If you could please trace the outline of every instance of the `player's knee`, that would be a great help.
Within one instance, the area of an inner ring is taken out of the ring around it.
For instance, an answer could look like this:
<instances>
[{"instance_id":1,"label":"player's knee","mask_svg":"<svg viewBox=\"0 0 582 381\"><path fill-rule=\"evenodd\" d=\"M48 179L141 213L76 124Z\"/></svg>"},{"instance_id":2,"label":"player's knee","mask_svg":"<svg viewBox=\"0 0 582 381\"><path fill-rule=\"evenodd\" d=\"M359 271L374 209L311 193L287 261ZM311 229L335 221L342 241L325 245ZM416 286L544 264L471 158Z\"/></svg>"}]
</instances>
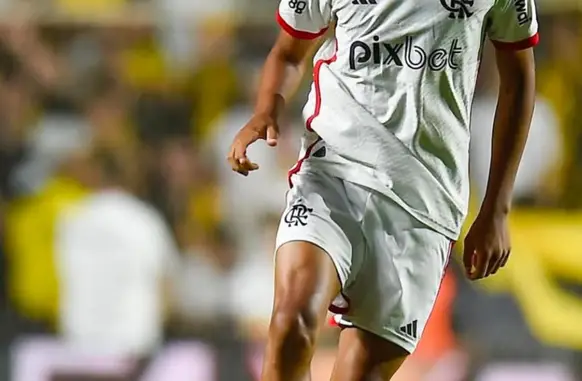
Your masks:
<instances>
[{"instance_id":1,"label":"player's knee","mask_svg":"<svg viewBox=\"0 0 582 381\"><path fill-rule=\"evenodd\" d=\"M271 339L275 342L281 353L292 353L296 355L300 353L310 352L314 346L317 328L317 318L316 313L308 309L296 308L291 304L287 304L283 302L275 306L273 313L270 330Z\"/></svg>"}]
</instances>

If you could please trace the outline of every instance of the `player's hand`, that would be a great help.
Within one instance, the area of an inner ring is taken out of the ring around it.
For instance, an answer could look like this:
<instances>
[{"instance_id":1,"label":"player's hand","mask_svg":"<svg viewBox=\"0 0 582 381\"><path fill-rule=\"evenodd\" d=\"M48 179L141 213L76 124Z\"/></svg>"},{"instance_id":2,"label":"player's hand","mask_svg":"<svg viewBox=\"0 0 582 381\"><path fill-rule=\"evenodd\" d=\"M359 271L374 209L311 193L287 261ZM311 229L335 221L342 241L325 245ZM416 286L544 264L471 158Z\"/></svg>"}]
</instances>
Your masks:
<instances>
[{"instance_id":1,"label":"player's hand","mask_svg":"<svg viewBox=\"0 0 582 381\"><path fill-rule=\"evenodd\" d=\"M247 148L253 143L260 139L266 140L267 144L273 147L277 145L277 141L279 134L279 129L275 119L268 115L258 114L253 116L249 122L237 133L231 146L227 159L231 166L232 170L246 176L252 171L259 169L258 165L250 161L246 154Z\"/></svg>"},{"instance_id":2,"label":"player's hand","mask_svg":"<svg viewBox=\"0 0 582 381\"><path fill-rule=\"evenodd\" d=\"M470 229L464 241L464 251L463 260L466 271L467 277L472 280L482 279L497 272L500 268L505 266L508 260L511 251L510 244L510 238L506 214L497 215L488 213L480 212Z\"/></svg>"}]
</instances>

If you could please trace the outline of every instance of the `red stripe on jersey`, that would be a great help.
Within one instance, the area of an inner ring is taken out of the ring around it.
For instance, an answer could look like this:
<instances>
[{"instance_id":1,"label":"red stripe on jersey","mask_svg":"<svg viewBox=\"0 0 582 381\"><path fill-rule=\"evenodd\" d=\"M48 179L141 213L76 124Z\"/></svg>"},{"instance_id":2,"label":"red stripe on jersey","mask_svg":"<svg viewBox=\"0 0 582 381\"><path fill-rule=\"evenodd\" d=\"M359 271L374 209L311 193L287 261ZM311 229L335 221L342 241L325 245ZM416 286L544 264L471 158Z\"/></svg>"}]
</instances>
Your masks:
<instances>
[{"instance_id":1,"label":"red stripe on jersey","mask_svg":"<svg viewBox=\"0 0 582 381\"><path fill-rule=\"evenodd\" d=\"M536 46L539 42L540 38L538 32L536 34L524 40L516 42L504 42L492 40L493 45L500 50L522 50L530 48Z\"/></svg>"},{"instance_id":2,"label":"red stripe on jersey","mask_svg":"<svg viewBox=\"0 0 582 381\"><path fill-rule=\"evenodd\" d=\"M336 42L336 49L334 55L328 59L321 59L316 62L313 72L313 77L315 92L315 106L313 114L306 120L306 129L309 131L313 131L311 125L314 119L320 114L321 104L321 89L319 80L320 72L322 65L326 64L328 65L337 60L337 39ZM304 161L310 156L315 144L319 142L322 138L319 138L307 148L304 156L288 171L288 182L291 189L293 186L291 177L300 171Z\"/></svg>"},{"instance_id":3,"label":"red stripe on jersey","mask_svg":"<svg viewBox=\"0 0 582 381\"><path fill-rule=\"evenodd\" d=\"M287 23L282 17L278 10L276 13L276 20L280 27L286 32L293 37L299 39L307 40L311 40L320 37L328 30L328 26L319 31L315 33L303 31L299 31Z\"/></svg>"},{"instance_id":4,"label":"red stripe on jersey","mask_svg":"<svg viewBox=\"0 0 582 381\"><path fill-rule=\"evenodd\" d=\"M320 74L321 68L324 64L329 65L337 60L337 39L336 42L336 48L334 53L332 57L328 59L321 59L317 61L314 67L313 72L313 77L315 92L315 106L314 113L307 119L306 123L306 127L308 131L313 131L311 125L314 119L319 115L321 107L321 99Z\"/></svg>"},{"instance_id":5,"label":"red stripe on jersey","mask_svg":"<svg viewBox=\"0 0 582 381\"><path fill-rule=\"evenodd\" d=\"M306 159L311 155L312 151L315 146L321 139L321 137L314 142L310 145L307 148L305 153L302 158L298 160L298 161L288 172L288 179L289 187L292 188L293 186L292 180L292 176L296 174L300 171L303 164Z\"/></svg>"}]
</instances>

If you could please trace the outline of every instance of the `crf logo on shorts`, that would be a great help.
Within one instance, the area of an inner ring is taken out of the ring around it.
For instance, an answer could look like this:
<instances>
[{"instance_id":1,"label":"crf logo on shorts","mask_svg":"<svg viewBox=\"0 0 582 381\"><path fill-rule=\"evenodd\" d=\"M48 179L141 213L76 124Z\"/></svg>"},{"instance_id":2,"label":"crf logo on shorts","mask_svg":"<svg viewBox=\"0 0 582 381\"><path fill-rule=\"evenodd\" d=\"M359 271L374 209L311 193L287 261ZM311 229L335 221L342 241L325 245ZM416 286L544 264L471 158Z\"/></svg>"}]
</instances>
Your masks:
<instances>
[{"instance_id":1,"label":"crf logo on shorts","mask_svg":"<svg viewBox=\"0 0 582 381\"><path fill-rule=\"evenodd\" d=\"M302 226L306 226L309 215L313 210L312 208L309 208L303 204L299 203L292 206L284 216L284 222L288 224L289 227L295 226L296 227L300 225Z\"/></svg>"}]
</instances>

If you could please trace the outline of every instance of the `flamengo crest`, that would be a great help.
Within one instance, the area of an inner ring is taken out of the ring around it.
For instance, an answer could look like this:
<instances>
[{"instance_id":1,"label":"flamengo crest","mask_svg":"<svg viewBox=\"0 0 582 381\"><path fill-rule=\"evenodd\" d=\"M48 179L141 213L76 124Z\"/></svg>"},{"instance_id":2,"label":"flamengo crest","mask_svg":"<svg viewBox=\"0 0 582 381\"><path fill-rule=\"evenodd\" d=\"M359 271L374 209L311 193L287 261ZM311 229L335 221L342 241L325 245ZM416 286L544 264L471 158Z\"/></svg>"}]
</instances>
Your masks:
<instances>
[{"instance_id":1,"label":"flamengo crest","mask_svg":"<svg viewBox=\"0 0 582 381\"><path fill-rule=\"evenodd\" d=\"M288 224L289 227L305 226L307 225L307 220L309 216L313 209L308 207L301 203L297 203L290 208L287 212L284 217L284 222Z\"/></svg>"},{"instance_id":2,"label":"flamengo crest","mask_svg":"<svg viewBox=\"0 0 582 381\"><path fill-rule=\"evenodd\" d=\"M454 19L466 19L472 16L473 12L469 9L474 6L474 0L440 0L441 5L449 12L449 18Z\"/></svg>"}]
</instances>

